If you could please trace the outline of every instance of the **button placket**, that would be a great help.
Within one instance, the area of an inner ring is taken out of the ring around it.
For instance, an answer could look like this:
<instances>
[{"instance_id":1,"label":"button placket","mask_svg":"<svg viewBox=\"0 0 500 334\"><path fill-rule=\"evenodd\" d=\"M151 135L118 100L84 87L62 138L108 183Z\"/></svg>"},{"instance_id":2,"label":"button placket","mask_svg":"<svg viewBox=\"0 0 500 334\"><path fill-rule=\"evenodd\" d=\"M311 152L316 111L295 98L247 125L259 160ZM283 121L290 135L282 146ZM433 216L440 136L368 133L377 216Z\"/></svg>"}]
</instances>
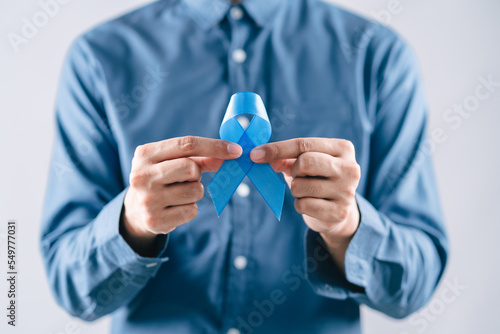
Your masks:
<instances>
[{"instance_id":1,"label":"button placket","mask_svg":"<svg viewBox=\"0 0 500 334\"><path fill-rule=\"evenodd\" d=\"M247 258L244 256L240 255L236 257L235 258L233 262L233 263L236 269L240 270L244 270L247 266Z\"/></svg>"},{"instance_id":2,"label":"button placket","mask_svg":"<svg viewBox=\"0 0 500 334\"><path fill-rule=\"evenodd\" d=\"M243 310L244 305L248 303L251 286L254 279L251 267L251 256L250 252L252 240L251 221L252 202L251 189L248 180L244 180L237 189L230 203L232 214L232 225L231 248L228 253L230 263L228 267L226 303L223 325L228 334L239 334L235 320ZM229 12L227 19L230 29L230 40L228 52L228 74L230 90L234 92L249 90L246 73L250 56L247 48L251 34L253 22L249 19L243 9L239 7L233 7ZM251 120L243 116L238 120L244 129Z\"/></svg>"},{"instance_id":3,"label":"button placket","mask_svg":"<svg viewBox=\"0 0 500 334\"><path fill-rule=\"evenodd\" d=\"M238 187L236 191L237 195L243 198L245 198L249 196L250 192L250 187L245 183L241 183Z\"/></svg>"},{"instance_id":4,"label":"button placket","mask_svg":"<svg viewBox=\"0 0 500 334\"><path fill-rule=\"evenodd\" d=\"M234 6L236 7L232 7L230 11L230 16L235 20L240 20L244 15L244 13L240 6Z\"/></svg>"},{"instance_id":5,"label":"button placket","mask_svg":"<svg viewBox=\"0 0 500 334\"><path fill-rule=\"evenodd\" d=\"M228 19L230 30L230 46L229 50L228 61L230 84L233 92L248 90L246 86L247 79L245 75L245 71L247 67L247 63L249 58L249 54L247 48L248 42L251 35L252 24L251 20L249 20L244 11L240 6L233 6L229 12Z\"/></svg>"},{"instance_id":6,"label":"button placket","mask_svg":"<svg viewBox=\"0 0 500 334\"><path fill-rule=\"evenodd\" d=\"M235 49L232 54L232 58L234 62L240 64L244 63L247 57L247 56L246 52L242 49Z\"/></svg>"}]
</instances>

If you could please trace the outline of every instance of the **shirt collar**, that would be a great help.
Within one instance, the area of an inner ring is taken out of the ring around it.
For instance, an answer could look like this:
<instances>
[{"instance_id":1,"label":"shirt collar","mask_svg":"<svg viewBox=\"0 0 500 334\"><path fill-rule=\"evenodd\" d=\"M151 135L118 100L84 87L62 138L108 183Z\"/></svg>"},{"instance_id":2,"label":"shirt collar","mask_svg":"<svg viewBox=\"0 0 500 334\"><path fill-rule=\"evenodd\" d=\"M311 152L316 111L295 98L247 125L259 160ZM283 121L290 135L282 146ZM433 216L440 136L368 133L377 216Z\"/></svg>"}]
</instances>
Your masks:
<instances>
[{"instance_id":1,"label":"shirt collar","mask_svg":"<svg viewBox=\"0 0 500 334\"><path fill-rule=\"evenodd\" d=\"M190 10L195 20L205 29L215 26L218 23L223 19L233 4L229 0L183 0ZM263 26L269 23L279 6L290 0L243 0L239 3L247 12L250 16L258 25Z\"/></svg>"}]
</instances>

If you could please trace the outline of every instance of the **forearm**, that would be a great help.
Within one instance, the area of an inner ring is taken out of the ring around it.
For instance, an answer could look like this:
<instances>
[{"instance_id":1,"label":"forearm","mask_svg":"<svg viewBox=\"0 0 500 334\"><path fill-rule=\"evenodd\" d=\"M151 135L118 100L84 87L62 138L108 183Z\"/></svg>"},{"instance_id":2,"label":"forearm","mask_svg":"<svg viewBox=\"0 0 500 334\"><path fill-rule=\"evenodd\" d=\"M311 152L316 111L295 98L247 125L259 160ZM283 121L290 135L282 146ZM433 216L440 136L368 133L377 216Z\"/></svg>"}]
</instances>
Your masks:
<instances>
[{"instance_id":1,"label":"forearm","mask_svg":"<svg viewBox=\"0 0 500 334\"><path fill-rule=\"evenodd\" d=\"M333 261L339 269L345 276L345 256L349 245L360 223L360 213L356 202L354 203L350 211L348 218L345 222L336 226L336 228L328 232L319 233L324 242Z\"/></svg>"},{"instance_id":2,"label":"forearm","mask_svg":"<svg viewBox=\"0 0 500 334\"><path fill-rule=\"evenodd\" d=\"M318 294L331 298L338 299L351 298L389 315L396 318L405 317L424 305L431 296L444 269L446 248L417 226L417 222L409 221L405 224L397 223L375 209L368 201L358 196L361 215L361 222L344 255L344 274L339 271L342 267L327 261L321 264L317 271L310 273L308 278ZM307 241L309 249L313 249L313 245L318 243L313 231L309 231ZM338 263L335 259L335 251L331 251L333 262ZM337 253L339 259L342 253Z\"/></svg>"},{"instance_id":3,"label":"forearm","mask_svg":"<svg viewBox=\"0 0 500 334\"><path fill-rule=\"evenodd\" d=\"M157 235L153 233L145 233L145 231L140 230L127 218L126 213L126 208L124 207L122 213L120 217L119 228L119 233L131 248L138 254L145 257L152 257L157 255L157 251L160 244L165 240L164 235Z\"/></svg>"},{"instance_id":4,"label":"forearm","mask_svg":"<svg viewBox=\"0 0 500 334\"><path fill-rule=\"evenodd\" d=\"M118 225L123 197L122 193L104 207L95 219L83 226L62 231L57 230L42 239L43 254L48 275L49 281L59 304L71 314L86 320L93 320L110 313L129 302L145 285L150 278L156 273L161 262L166 261L166 258L146 258L139 255L132 250L118 232ZM67 217L59 222L58 226L69 226L71 218ZM111 302L106 298L111 292L113 296Z\"/></svg>"}]
</instances>

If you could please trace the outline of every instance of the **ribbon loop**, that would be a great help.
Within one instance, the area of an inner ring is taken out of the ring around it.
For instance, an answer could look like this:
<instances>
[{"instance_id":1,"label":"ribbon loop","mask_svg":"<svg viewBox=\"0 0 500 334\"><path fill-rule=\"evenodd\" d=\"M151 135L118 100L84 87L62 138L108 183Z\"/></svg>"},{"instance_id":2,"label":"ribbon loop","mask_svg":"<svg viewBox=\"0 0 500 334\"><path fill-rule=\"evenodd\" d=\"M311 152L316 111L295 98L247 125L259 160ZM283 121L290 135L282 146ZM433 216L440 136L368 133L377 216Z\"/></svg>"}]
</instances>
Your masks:
<instances>
[{"instance_id":1,"label":"ribbon loop","mask_svg":"<svg viewBox=\"0 0 500 334\"><path fill-rule=\"evenodd\" d=\"M255 147L269 142L272 130L265 107L259 95L251 92L238 92L231 97L228 107L219 130L219 135L221 139L237 143L243 148L243 153L238 159L225 161L208 186L209 191L219 216L244 178L247 175L278 219L281 217L284 197L285 185L269 164L255 164L250 158L250 152ZM252 115L253 117L246 130L241 126L236 117L244 114Z\"/></svg>"}]
</instances>

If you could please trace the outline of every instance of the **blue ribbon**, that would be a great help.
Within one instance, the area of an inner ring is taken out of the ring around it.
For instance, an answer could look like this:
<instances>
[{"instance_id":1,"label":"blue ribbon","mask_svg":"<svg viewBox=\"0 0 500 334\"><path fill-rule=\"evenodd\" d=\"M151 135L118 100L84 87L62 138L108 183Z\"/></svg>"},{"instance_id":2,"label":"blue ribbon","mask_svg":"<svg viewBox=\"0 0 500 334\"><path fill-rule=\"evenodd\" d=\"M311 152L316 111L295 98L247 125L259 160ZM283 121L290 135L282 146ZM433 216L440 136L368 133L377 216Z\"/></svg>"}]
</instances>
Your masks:
<instances>
[{"instance_id":1,"label":"blue ribbon","mask_svg":"<svg viewBox=\"0 0 500 334\"><path fill-rule=\"evenodd\" d=\"M220 127L219 134L221 139L237 143L242 147L243 153L238 159L225 161L208 186L209 191L219 216L244 178L248 176L268 205L279 220L281 216L284 198L285 185L269 164L256 164L250 158L250 152L255 147L269 142L272 131L266 110L260 96L251 92L239 92L232 96ZM253 117L246 130L241 126L236 117L244 114L252 115Z\"/></svg>"}]
</instances>

